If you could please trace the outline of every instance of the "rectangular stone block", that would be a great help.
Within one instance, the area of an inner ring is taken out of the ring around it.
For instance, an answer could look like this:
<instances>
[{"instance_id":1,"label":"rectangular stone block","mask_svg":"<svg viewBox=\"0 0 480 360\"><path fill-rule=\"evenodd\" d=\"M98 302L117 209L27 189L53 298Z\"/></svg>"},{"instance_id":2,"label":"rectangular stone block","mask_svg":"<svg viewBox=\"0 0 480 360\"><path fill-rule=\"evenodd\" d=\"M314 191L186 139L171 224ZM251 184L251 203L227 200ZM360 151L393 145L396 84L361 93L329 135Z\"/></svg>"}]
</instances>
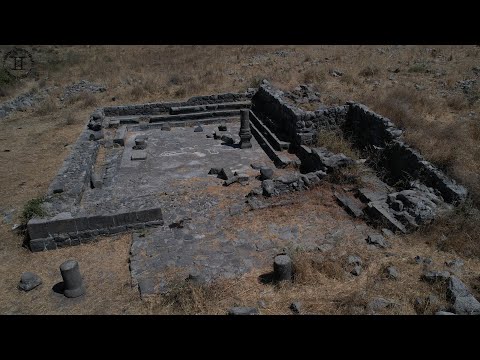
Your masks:
<instances>
[{"instance_id":1,"label":"rectangular stone block","mask_svg":"<svg viewBox=\"0 0 480 360\"><path fill-rule=\"evenodd\" d=\"M145 150L134 150L133 152L132 150L131 160L134 161L142 160L146 160L147 156L147 154Z\"/></svg>"},{"instance_id":2,"label":"rectangular stone block","mask_svg":"<svg viewBox=\"0 0 480 360\"><path fill-rule=\"evenodd\" d=\"M90 230L94 230L99 229L97 230L104 229L115 226L114 225L113 216L107 215L97 215L89 217L88 218L89 228Z\"/></svg>"},{"instance_id":3,"label":"rectangular stone block","mask_svg":"<svg viewBox=\"0 0 480 360\"><path fill-rule=\"evenodd\" d=\"M123 127L118 128L115 135L114 142L114 143L124 146L125 142L125 138L126 134L127 131L126 126L121 126Z\"/></svg>"},{"instance_id":4,"label":"rectangular stone block","mask_svg":"<svg viewBox=\"0 0 480 360\"><path fill-rule=\"evenodd\" d=\"M109 231L110 233L111 234L115 234L123 232L125 232L127 229L125 225L121 226L116 226L112 228L111 227Z\"/></svg>"},{"instance_id":5,"label":"rectangular stone block","mask_svg":"<svg viewBox=\"0 0 480 360\"><path fill-rule=\"evenodd\" d=\"M358 189L358 194L361 201L366 203L376 201L383 201L387 199L387 193L379 191L375 191L367 188L362 188Z\"/></svg>"},{"instance_id":6,"label":"rectangular stone block","mask_svg":"<svg viewBox=\"0 0 480 360\"><path fill-rule=\"evenodd\" d=\"M118 128L120 124L120 120L118 119L111 119L109 122L109 127L112 128Z\"/></svg>"},{"instance_id":7,"label":"rectangular stone block","mask_svg":"<svg viewBox=\"0 0 480 360\"><path fill-rule=\"evenodd\" d=\"M70 219L65 219L53 220L49 221L46 225L48 233L52 235L55 234L60 234L72 232L76 232L77 231L75 221L76 220L72 218Z\"/></svg>"},{"instance_id":8,"label":"rectangular stone block","mask_svg":"<svg viewBox=\"0 0 480 360\"><path fill-rule=\"evenodd\" d=\"M141 210L136 212L137 218L137 222L141 223L145 223L150 221L161 220L163 219L162 212L160 208L152 208L154 209L149 209Z\"/></svg>"},{"instance_id":9,"label":"rectangular stone block","mask_svg":"<svg viewBox=\"0 0 480 360\"><path fill-rule=\"evenodd\" d=\"M30 237L30 239L43 239L48 237L48 232L46 226L46 224L47 220L43 219L39 219L33 218L28 222L27 227L28 233Z\"/></svg>"},{"instance_id":10,"label":"rectangular stone block","mask_svg":"<svg viewBox=\"0 0 480 360\"><path fill-rule=\"evenodd\" d=\"M32 252L37 252L45 250L45 243L46 239L38 239L34 240L30 240L29 244Z\"/></svg>"},{"instance_id":11,"label":"rectangular stone block","mask_svg":"<svg viewBox=\"0 0 480 360\"><path fill-rule=\"evenodd\" d=\"M395 232L399 231L403 233L407 233L405 226L397 220L383 207L381 203L377 202L369 202L366 210L371 217L379 221L391 230Z\"/></svg>"},{"instance_id":12,"label":"rectangular stone block","mask_svg":"<svg viewBox=\"0 0 480 360\"><path fill-rule=\"evenodd\" d=\"M78 232L80 232L85 231L89 229L89 224L88 217L77 217L79 218L75 218L75 223L77 231Z\"/></svg>"},{"instance_id":13,"label":"rectangular stone block","mask_svg":"<svg viewBox=\"0 0 480 360\"><path fill-rule=\"evenodd\" d=\"M46 239L44 243L44 249L47 250L55 250L57 249L57 245L54 239L52 238L48 238L50 239Z\"/></svg>"},{"instance_id":14,"label":"rectangular stone block","mask_svg":"<svg viewBox=\"0 0 480 360\"><path fill-rule=\"evenodd\" d=\"M348 213L354 217L359 218L363 216L363 211L358 206L355 202L356 201L352 199L345 195L338 193L335 192L334 195L337 201L347 212Z\"/></svg>"}]
</instances>

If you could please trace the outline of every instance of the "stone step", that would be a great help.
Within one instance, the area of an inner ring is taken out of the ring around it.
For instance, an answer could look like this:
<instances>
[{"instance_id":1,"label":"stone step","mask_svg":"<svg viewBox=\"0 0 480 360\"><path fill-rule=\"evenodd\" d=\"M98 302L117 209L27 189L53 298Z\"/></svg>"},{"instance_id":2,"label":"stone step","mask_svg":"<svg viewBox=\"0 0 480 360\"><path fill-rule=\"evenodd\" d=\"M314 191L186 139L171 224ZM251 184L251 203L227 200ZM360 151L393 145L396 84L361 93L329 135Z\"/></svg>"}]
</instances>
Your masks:
<instances>
[{"instance_id":1,"label":"stone step","mask_svg":"<svg viewBox=\"0 0 480 360\"><path fill-rule=\"evenodd\" d=\"M168 122L169 127L193 127L199 124L204 125L220 123L221 121L225 121L227 123L235 122L239 122L239 116L232 116L234 117L217 118L213 118L199 119L183 121L176 121ZM129 126L129 130L136 131L150 129L162 128L166 122L161 122L159 123L151 123L141 124Z\"/></svg>"},{"instance_id":2,"label":"stone step","mask_svg":"<svg viewBox=\"0 0 480 360\"><path fill-rule=\"evenodd\" d=\"M225 117L240 116L240 109L234 110L223 110L202 112L183 114L172 115L154 116L151 117L149 122L152 123L170 122L177 121L196 120L200 119L213 118Z\"/></svg>"},{"instance_id":3,"label":"stone step","mask_svg":"<svg viewBox=\"0 0 480 360\"><path fill-rule=\"evenodd\" d=\"M190 106L185 106L171 107L169 113L172 115L193 113L210 111L221 110L241 109L250 108L252 102L248 101L241 102L234 102L226 103L210 104Z\"/></svg>"},{"instance_id":4,"label":"stone step","mask_svg":"<svg viewBox=\"0 0 480 360\"><path fill-rule=\"evenodd\" d=\"M284 168L288 166L296 163L295 160L291 159L280 152L277 152L252 122L250 124L252 134L265 152L274 163L277 168Z\"/></svg>"},{"instance_id":5,"label":"stone step","mask_svg":"<svg viewBox=\"0 0 480 360\"><path fill-rule=\"evenodd\" d=\"M347 213L356 218L360 218L363 217L363 212L359 201L354 199L354 198L345 194L334 192L334 196L339 204L344 208Z\"/></svg>"},{"instance_id":6,"label":"stone step","mask_svg":"<svg viewBox=\"0 0 480 360\"><path fill-rule=\"evenodd\" d=\"M280 151L284 150L288 150L291 143L279 140L275 134L250 110L250 120L262 134L270 143L275 150Z\"/></svg>"}]
</instances>

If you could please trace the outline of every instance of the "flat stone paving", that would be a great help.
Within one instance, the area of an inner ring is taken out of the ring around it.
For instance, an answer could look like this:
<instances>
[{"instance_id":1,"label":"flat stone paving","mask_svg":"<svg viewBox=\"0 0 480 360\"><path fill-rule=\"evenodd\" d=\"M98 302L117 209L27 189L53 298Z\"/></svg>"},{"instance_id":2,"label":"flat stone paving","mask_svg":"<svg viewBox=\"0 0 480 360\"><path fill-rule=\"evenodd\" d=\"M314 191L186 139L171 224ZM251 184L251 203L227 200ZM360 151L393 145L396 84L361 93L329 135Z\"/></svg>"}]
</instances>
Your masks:
<instances>
[{"instance_id":1,"label":"flat stone paving","mask_svg":"<svg viewBox=\"0 0 480 360\"><path fill-rule=\"evenodd\" d=\"M221 277L232 278L246 273L255 268L267 268L272 265L274 256L285 250L289 251L300 248L327 251L342 241L355 241L366 244L364 239L372 230L361 221L352 220L341 208L336 205L331 197L326 200L326 204L318 203L309 191L290 195L294 204L251 211L245 206L240 213L230 211L207 195L199 196L191 200L192 207L181 211L193 219L184 223L182 228L173 228L166 226L134 233L130 259L130 265L133 283L138 285L142 296L166 292L173 273L176 281L186 279L192 271L208 281ZM280 199L267 199L266 203L278 201ZM240 203L246 200L239 197L235 199Z\"/></svg>"},{"instance_id":2,"label":"flat stone paving","mask_svg":"<svg viewBox=\"0 0 480 360\"><path fill-rule=\"evenodd\" d=\"M327 249L339 241L350 240L364 241L370 229L360 221L351 219L334 201L331 192L326 198L316 199L311 197L315 190L292 194L286 198L287 205L253 211L246 203L246 195L255 187L260 187L259 171L252 169L251 164L263 164L274 169L277 177L297 170L291 169L277 169L253 137L251 149L241 149L206 136L215 130L220 134L230 134L238 144L239 123L227 123L228 132L218 132L218 124L202 125L204 132L194 132L194 127L175 127L169 131L153 128L141 131L128 131L125 140L125 146L106 149L104 184L101 189L87 189L82 199L80 212L116 212L124 208L137 210L145 207L158 206L162 208L165 226L134 231L130 257L130 266L133 284L138 286L142 296L166 292L172 276L183 281L192 271L206 281L221 277L235 277L257 268L271 265L274 256L285 249L297 246ZM245 173L250 176L248 184L235 183L227 187L222 185L224 181L208 173L211 167L228 167L234 172ZM146 160L131 160L135 140L140 134L147 137ZM268 205L281 201L285 201L285 197L266 199L256 199ZM325 207L324 201L331 205Z\"/></svg>"}]
</instances>

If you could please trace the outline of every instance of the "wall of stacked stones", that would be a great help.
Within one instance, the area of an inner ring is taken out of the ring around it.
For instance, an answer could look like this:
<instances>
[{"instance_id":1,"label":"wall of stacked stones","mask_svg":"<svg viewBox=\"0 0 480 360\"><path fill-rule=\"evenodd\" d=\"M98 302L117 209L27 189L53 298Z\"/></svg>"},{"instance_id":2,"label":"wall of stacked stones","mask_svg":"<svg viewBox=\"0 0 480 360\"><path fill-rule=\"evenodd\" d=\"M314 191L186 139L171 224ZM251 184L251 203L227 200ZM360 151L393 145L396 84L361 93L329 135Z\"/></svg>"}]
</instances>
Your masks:
<instances>
[{"instance_id":1,"label":"wall of stacked stones","mask_svg":"<svg viewBox=\"0 0 480 360\"><path fill-rule=\"evenodd\" d=\"M79 137L47 191L42 207L45 213L44 217L31 219L27 225L28 234L30 239L29 243L31 251L39 251L55 249L65 246L76 245L94 240L95 236L102 235L114 234L131 229L137 229L152 226L163 225L163 219L161 209L156 207L139 209L135 211L120 211L114 214L108 213L91 214L87 216L77 216L73 215L75 207L79 205L85 190L89 187L100 144L90 138L95 132L86 127ZM101 118L95 120L101 122Z\"/></svg>"},{"instance_id":2,"label":"wall of stacked stones","mask_svg":"<svg viewBox=\"0 0 480 360\"><path fill-rule=\"evenodd\" d=\"M169 112L171 107L190 106L212 104L229 102L246 101L251 99L254 92L250 91L245 93L229 93L214 95L192 97L188 100L184 102L156 103L152 103L136 105L130 105L106 107L103 110L105 116L117 116L140 115L157 115Z\"/></svg>"},{"instance_id":3,"label":"wall of stacked stones","mask_svg":"<svg viewBox=\"0 0 480 360\"><path fill-rule=\"evenodd\" d=\"M282 139L298 145L316 145L318 129L335 129L342 125L347 113L347 106L325 108L314 111L305 111L289 103L283 97L283 92L270 86L268 82L264 81L252 99L252 109L263 122Z\"/></svg>"},{"instance_id":4,"label":"wall of stacked stones","mask_svg":"<svg viewBox=\"0 0 480 360\"><path fill-rule=\"evenodd\" d=\"M446 202L453 203L464 201L467 195L467 190L448 177L431 163L424 159L420 153L409 146L402 140L402 131L395 126L389 119L377 114L361 104L350 102L346 118L343 127L344 131L356 146L361 149L367 148L378 153L380 159L379 166L388 170L390 178L397 180L403 179L407 180L418 179L426 185L439 191Z\"/></svg>"}]
</instances>

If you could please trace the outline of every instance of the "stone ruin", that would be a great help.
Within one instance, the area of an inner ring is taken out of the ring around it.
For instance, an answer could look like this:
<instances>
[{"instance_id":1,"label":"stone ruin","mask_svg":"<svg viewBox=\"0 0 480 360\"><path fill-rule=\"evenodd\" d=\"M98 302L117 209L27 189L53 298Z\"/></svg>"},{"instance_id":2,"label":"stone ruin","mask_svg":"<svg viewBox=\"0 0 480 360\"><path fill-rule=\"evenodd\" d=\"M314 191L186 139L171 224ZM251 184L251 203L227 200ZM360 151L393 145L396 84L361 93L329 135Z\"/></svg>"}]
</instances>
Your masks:
<instances>
[{"instance_id":1,"label":"stone ruin","mask_svg":"<svg viewBox=\"0 0 480 360\"><path fill-rule=\"evenodd\" d=\"M404 142L401 131L388 119L355 102L333 107L320 106L316 111L304 111L295 104L319 100L318 94L309 94L309 87L300 87L291 93L281 92L264 80L258 89L250 89L246 92L194 97L184 102L160 103L107 107L96 110L48 190L42 207L47 216L28 221L29 246L32 251L50 250L90 242L98 236L134 231L129 260L133 283L138 286L142 296L166 291L168 285L165 274L170 268L192 281L206 282L219 277L233 277L263 265L284 250L287 244L300 243L308 248L326 246L331 237L325 236L322 244L318 244L318 229L270 223L263 225L270 235L250 226L258 210L289 205L281 196L304 193L329 179L329 175L342 168L362 162L374 170L362 175L361 186L336 190L332 195L341 207L357 221L355 228L363 240L377 229L405 234L431 221L441 211L466 200L467 190L448 177ZM367 160L353 160L344 154L336 154L316 145L318 132L322 129L338 130Z\"/></svg>"}]
</instances>

